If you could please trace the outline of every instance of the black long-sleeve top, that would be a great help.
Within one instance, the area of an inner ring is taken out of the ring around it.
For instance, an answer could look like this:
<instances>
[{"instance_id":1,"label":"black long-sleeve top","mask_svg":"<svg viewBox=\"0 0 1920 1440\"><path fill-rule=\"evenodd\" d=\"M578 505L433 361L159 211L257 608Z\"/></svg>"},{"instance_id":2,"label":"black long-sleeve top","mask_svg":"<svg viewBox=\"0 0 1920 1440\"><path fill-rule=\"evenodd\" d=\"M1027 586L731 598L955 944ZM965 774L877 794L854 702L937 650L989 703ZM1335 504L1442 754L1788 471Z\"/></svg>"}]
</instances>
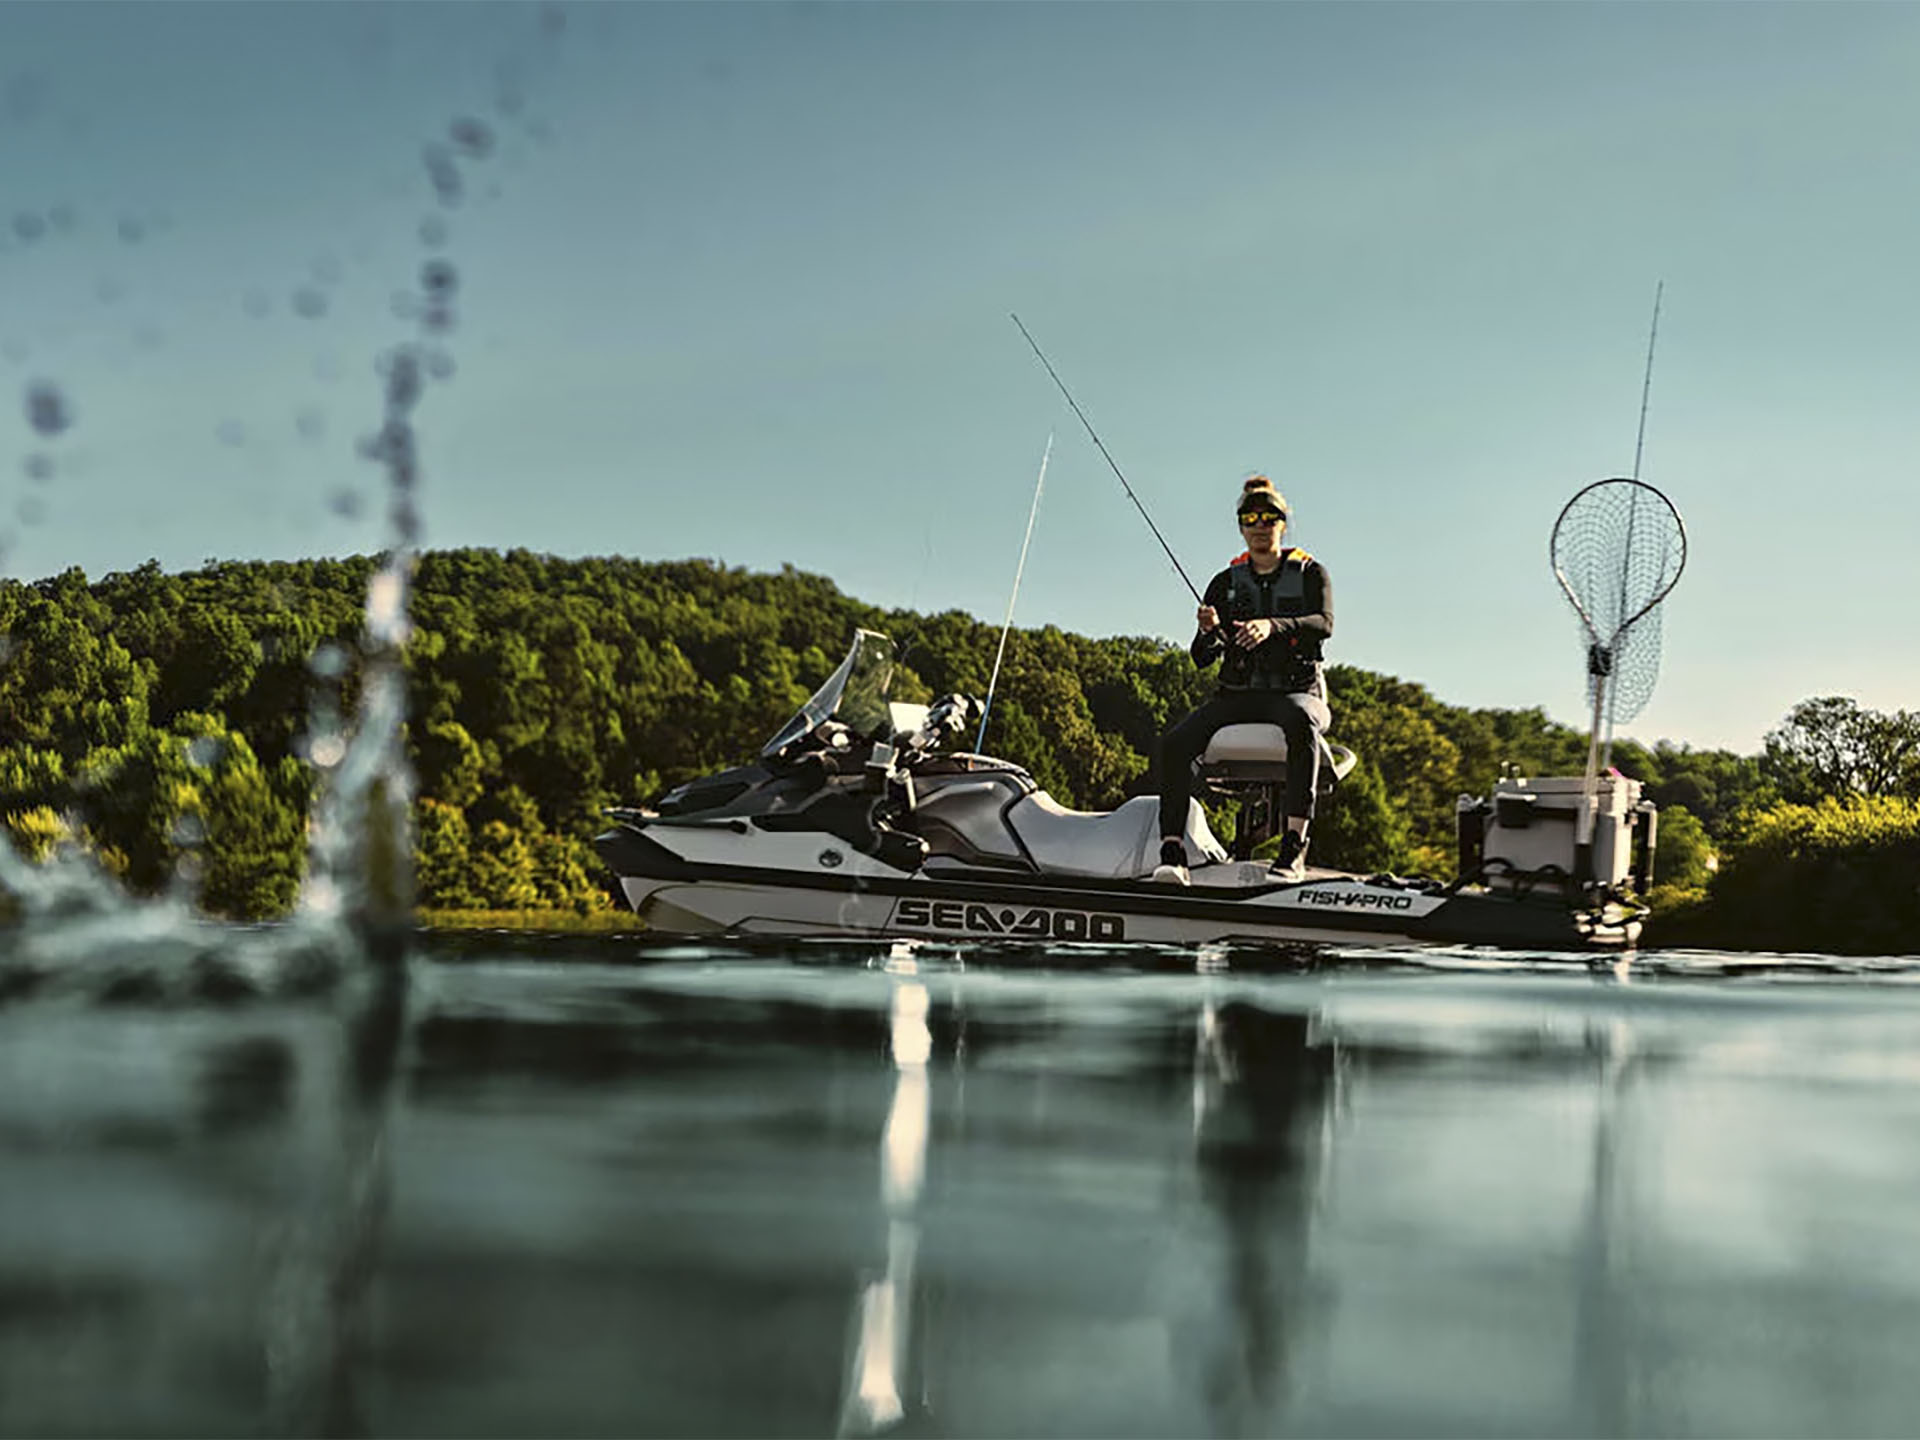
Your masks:
<instances>
[{"instance_id":1,"label":"black long-sleeve top","mask_svg":"<svg viewBox=\"0 0 1920 1440\"><path fill-rule=\"evenodd\" d=\"M1197 631L1189 650L1196 664L1204 667L1225 656L1220 683L1233 688L1305 688L1313 681L1323 642L1333 635L1333 595L1331 581L1320 561L1308 556L1301 568L1302 596L1288 603L1271 594L1286 562L1264 576L1247 567L1255 598L1250 612L1245 602L1237 605L1233 566L1218 573L1205 589L1203 603L1216 611L1221 621L1212 631ZM1229 627L1234 621L1255 618L1272 618L1275 632L1250 652L1228 646ZM1292 614L1274 614L1276 608L1293 610Z\"/></svg>"}]
</instances>

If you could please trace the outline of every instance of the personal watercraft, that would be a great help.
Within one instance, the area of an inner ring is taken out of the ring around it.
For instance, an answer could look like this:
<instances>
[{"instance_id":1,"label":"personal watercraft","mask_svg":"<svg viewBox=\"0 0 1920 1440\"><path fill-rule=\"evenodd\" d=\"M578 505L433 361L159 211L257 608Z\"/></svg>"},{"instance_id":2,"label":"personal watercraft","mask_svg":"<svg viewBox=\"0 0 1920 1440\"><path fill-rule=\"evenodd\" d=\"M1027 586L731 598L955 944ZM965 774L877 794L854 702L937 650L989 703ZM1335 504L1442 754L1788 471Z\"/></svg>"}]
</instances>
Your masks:
<instances>
[{"instance_id":1,"label":"personal watercraft","mask_svg":"<svg viewBox=\"0 0 1920 1440\"><path fill-rule=\"evenodd\" d=\"M1178 944L1439 942L1539 949L1626 947L1638 937L1655 840L1655 814L1632 779L1500 779L1488 797L1462 797L1457 810L1460 877L1451 882L1310 868L1304 880L1277 881L1251 850L1270 831L1286 769L1286 740L1277 725L1225 726L1196 765L1201 788L1240 805L1232 850L1217 841L1198 802L1190 804L1185 834L1190 884L1154 881L1160 846L1157 796L1138 796L1105 813L1063 808L1018 764L957 748L981 717L981 702L953 694L927 707L888 702L894 650L886 635L859 630L843 663L751 763L682 784L650 806L607 810L614 825L594 841L638 915L654 930L672 933L844 938ZM1583 807L1593 818L1594 878L1575 880L1575 820ZM1330 790L1357 762L1351 750L1329 744L1322 756L1321 785Z\"/></svg>"}]
</instances>

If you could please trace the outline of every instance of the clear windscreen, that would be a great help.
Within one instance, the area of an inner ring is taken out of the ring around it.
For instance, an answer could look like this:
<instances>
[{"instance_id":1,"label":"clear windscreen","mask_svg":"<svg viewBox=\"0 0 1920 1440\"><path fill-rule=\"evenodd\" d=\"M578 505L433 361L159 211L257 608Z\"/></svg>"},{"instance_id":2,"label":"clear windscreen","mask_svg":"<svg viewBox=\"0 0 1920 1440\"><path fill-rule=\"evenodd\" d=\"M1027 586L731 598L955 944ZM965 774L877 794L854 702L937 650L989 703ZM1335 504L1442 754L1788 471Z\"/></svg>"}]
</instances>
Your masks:
<instances>
[{"instance_id":1,"label":"clear windscreen","mask_svg":"<svg viewBox=\"0 0 1920 1440\"><path fill-rule=\"evenodd\" d=\"M860 735L874 739L891 730L887 700L895 660L891 638L878 632L856 630L852 647L843 661L805 704L763 747L762 757L772 755L817 728L829 718L836 719Z\"/></svg>"}]
</instances>

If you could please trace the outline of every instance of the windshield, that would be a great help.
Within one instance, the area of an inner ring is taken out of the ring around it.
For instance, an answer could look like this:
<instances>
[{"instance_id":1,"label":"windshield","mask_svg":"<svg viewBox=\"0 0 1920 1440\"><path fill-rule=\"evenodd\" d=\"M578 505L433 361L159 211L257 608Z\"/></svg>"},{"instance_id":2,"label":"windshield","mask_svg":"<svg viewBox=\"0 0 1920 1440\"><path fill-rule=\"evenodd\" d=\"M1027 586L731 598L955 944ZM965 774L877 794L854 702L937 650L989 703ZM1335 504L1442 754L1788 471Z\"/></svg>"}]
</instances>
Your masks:
<instances>
[{"instance_id":1,"label":"windshield","mask_svg":"<svg viewBox=\"0 0 1920 1440\"><path fill-rule=\"evenodd\" d=\"M852 646L844 660L791 720L763 747L762 756L770 756L812 731L829 718L836 718L862 737L877 738L890 727L887 700L893 668L893 646L889 637L876 631L856 630Z\"/></svg>"}]
</instances>

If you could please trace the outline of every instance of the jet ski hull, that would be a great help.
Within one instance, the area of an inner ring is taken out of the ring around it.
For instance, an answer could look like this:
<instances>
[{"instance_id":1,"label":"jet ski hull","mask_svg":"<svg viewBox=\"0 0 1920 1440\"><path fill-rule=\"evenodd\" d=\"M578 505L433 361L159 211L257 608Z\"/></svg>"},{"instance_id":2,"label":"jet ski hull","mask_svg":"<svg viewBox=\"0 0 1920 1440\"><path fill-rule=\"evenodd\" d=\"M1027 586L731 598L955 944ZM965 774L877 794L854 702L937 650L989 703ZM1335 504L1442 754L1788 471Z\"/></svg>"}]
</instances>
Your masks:
<instances>
[{"instance_id":1,"label":"jet ski hull","mask_svg":"<svg viewBox=\"0 0 1920 1440\"><path fill-rule=\"evenodd\" d=\"M1640 924L1633 910L1577 912L1558 894L1517 895L1482 889L1447 890L1320 870L1303 882L1270 883L1261 862L1200 867L1191 886L1053 875L935 862L905 871L818 832L769 832L739 818L702 823L622 823L595 841L634 909L651 927L668 933L962 941L1175 945L1198 944L1476 944L1531 949L1621 948L1635 942Z\"/></svg>"}]
</instances>

